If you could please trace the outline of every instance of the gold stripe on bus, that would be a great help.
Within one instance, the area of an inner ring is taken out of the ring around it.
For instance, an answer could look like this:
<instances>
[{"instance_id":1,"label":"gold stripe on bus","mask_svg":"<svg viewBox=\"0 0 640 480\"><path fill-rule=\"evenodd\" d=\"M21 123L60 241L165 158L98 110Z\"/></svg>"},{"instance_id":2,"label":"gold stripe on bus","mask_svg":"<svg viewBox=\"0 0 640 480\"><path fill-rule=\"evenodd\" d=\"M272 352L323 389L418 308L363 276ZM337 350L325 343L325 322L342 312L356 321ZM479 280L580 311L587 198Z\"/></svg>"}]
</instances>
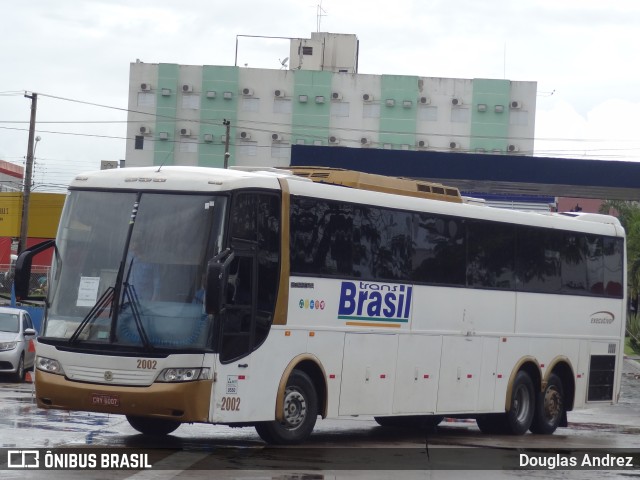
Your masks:
<instances>
[{"instance_id":1,"label":"gold stripe on bus","mask_svg":"<svg viewBox=\"0 0 640 480\"><path fill-rule=\"evenodd\" d=\"M277 298L273 322L274 325L287 325L287 315L289 295L290 255L290 224L289 220L290 216L290 192L287 180L283 178L279 178L279 182L281 187L281 222L280 220L281 232L280 273Z\"/></svg>"},{"instance_id":2,"label":"gold stripe on bus","mask_svg":"<svg viewBox=\"0 0 640 480\"><path fill-rule=\"evenodd\" d=\"M348 326L358 326L379 327L395 328L399 328L402 326L399 324L387 324L383 323L363 322L355 322L351 321L353 322L346 322L347 327Z\"/></svg>"}]
</instances>

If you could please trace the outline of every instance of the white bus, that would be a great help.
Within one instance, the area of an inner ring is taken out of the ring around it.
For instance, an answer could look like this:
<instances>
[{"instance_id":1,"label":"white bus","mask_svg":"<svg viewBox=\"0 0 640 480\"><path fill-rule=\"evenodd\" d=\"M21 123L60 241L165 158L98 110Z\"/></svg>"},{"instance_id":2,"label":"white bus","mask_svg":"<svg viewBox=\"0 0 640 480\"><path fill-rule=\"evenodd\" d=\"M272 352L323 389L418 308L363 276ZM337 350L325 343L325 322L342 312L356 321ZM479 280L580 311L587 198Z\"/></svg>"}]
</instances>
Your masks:
<instances>
[{"instance_id":1,"label":"white bus","mask_svg":"<svg viewBox=\"0 0 640 480\"><path fill-rule=\"evenodd\" d=\"M601 215L527 213L466 204L454 195L448 201L325 184L283 171L249 171L191 167L154 167L109 170L79 175L71 182L56 240L23 252L17 262L16 296L26 298L32 256L48 247L55 246L43 332L38 340L35 380L37 403L42 408L125 414L133 428L145 434L166 435L185 422L253 426L265 441L278 444L300 443L309 437L318 418L372 416L382 425L411 424L434 425L443 417L475 418L482 432L551 433L567 423L566 411L619 400L624 345L626 265L624 232L616 218Z\"/></svg>"}]
</instances>

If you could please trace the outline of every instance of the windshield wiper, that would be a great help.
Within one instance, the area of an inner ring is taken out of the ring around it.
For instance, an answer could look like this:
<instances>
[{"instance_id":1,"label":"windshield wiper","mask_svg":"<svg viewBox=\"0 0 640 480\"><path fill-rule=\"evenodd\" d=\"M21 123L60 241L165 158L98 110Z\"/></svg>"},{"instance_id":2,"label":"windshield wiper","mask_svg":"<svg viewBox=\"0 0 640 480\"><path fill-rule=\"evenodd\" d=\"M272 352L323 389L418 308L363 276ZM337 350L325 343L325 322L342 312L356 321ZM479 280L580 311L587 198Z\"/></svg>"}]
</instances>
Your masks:
<instances>
[{"instance_id":1,"label":"windshield wiper","mask_svg":"<svg viewBox=\"0 0 640 480\"><path fill-rule=\"evenodd\" d=\"M112 303L114 296L114 287L109 287L101 296L76 329L69 339L69 343L74 344L78 342L80 335L86 326L91 323L102 314L103 311Z\"/></svg>"},{"instance_id":2,"label":"windshield wiper","mask_svg":"<svg viewBox=\"0 0 640 480\"><path fill-rule=\"evenodd\" d=\"M128 305L130 306L132 315L143 346L150 352L153 348L144 328L139 308L140 302L133 286L127 282L124 282L124 297L129 301L122 304L122 310Z\"/></svg>"}]
</instances>

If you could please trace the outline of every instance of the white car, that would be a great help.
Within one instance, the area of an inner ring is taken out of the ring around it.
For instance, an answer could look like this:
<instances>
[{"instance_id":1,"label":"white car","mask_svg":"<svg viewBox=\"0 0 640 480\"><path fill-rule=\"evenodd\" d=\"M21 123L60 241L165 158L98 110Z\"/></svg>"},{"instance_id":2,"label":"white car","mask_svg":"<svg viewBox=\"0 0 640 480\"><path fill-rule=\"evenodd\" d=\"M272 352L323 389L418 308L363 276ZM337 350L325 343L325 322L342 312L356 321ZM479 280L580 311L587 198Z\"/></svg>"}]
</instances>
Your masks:
<instances>
[{"instance_id":1,"label":"white car","mask_svg":"<svg viewBox=\"0 0 640 480\"><path fill-rule=\"evenodd\" d=\"M12 374L15 380L19 382L23 381L26 369L33 369L35 358L35 349L30 347L31 341L35 342L37 332L34 328L32 320L28 312L18 308L0 307L0 374Z\"/></svg>"}]
</instances>

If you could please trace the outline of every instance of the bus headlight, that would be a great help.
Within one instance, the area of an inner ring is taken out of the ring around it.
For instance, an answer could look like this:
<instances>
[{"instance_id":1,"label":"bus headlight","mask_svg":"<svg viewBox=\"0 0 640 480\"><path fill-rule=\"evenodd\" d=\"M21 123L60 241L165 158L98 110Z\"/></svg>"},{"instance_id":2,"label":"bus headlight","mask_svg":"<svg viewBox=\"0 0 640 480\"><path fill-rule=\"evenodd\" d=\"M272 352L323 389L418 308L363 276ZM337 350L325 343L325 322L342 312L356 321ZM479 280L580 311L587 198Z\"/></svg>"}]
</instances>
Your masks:
<instances>
[{"instance_id":1,"label":"bus headlight","mask_svg":"<svg viewBox=\"0 0 640 480\"><path fill-rule=\"evenodd\" d=\"M199 380L206 380L210 379L210 368L169 368L161 371L156 380L158 382L168 383L185 382Z\"/></svg>"},{"instance_id":2,"label":"bus headlight","mask_svg":"<svg viewBox=\"0 0 640 480\"><path fill-rule=\"evenodd\" d=\"M36 368L42 371L55 374L64 375L64 371L62 367L58 361L44 357L37 357L36 362Z\"/></svg>"}]
</instances>

